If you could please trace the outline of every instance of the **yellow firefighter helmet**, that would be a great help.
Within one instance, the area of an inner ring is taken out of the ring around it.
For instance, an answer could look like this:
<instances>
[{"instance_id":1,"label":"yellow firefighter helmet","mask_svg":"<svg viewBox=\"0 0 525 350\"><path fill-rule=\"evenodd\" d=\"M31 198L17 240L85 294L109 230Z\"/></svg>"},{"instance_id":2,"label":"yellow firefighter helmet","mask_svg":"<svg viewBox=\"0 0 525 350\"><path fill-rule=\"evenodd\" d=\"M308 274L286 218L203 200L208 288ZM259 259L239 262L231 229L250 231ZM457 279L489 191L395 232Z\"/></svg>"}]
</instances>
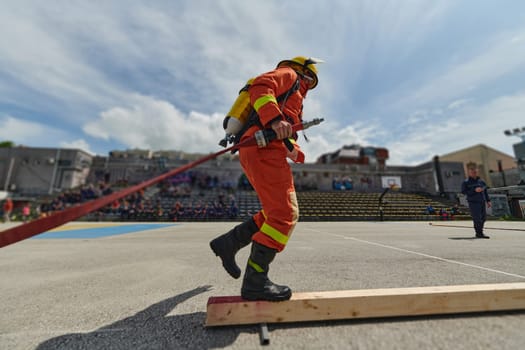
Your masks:
<instances>
[{"instance_id":1,"label":"yellow firefighter helmet","mask_svg":"<svg viewBox=\"0 0 525 350\"><path fill-rule=\"evenodd\" d=\"M308 57L302 56L298 56L288 60L284 60L278 63L277 68L281 67L286 66L290 67L300 73L306 79L310 80L309 88L312 89L316 87L318 83L317 68L315 64L319 63L323 63L324 61L319 59Z\"/></svg>"}]
</instances>

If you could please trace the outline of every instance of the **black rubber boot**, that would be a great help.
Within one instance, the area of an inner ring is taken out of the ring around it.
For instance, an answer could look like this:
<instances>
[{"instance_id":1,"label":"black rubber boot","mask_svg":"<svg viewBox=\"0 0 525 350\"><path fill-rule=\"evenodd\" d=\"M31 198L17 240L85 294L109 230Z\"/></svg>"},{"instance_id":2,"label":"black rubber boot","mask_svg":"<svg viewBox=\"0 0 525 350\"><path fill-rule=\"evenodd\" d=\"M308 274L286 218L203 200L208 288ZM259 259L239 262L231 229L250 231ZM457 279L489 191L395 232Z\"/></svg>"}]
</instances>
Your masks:
<instances>
[{"instance_id":1,"label":"black rubber boot","mask_svg":"<svg viewBox=\"0 0 525 350\"><path fill-rule=\"evenodd\" d=\"M221 258L223 267L232 277L236 279L240 277L241 271L235 260L236 253L251 242L252 237L259 229L252 218L236 226L228 232L216 238L210 242L210 246L214 253Z\"/></svg>"},{"instance_id":2,"label":"black rubber boot","mask_svg":"<svg viewBox=\"0 0 525 350\"><path fill-rule=\"evenodd\" d=\"M283 301L290 299L292 292L289 287L275 284L268 278L269 265L273 260L277 252L276 250L262 245L256 242L253 242L251 252L246 269L241 290L242 299L251 300Z\"/></svg>"}]
</instances>

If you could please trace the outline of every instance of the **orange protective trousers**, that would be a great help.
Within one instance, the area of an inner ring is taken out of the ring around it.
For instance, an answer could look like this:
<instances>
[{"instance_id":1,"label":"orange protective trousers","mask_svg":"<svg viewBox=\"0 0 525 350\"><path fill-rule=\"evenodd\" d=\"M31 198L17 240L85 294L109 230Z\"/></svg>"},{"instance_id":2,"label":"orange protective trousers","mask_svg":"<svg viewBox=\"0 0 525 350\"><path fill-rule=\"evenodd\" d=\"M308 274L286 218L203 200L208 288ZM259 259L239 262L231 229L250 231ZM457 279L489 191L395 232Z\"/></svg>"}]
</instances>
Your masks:
<instances>
[{"instance_id":1,"label":"orange protective trousers","mask_svg":"<svg viewBox=\"0 0 525 350\"><path fill-rule=\"evenodd\" d=\"M260 230L251 239L265 246L275 249L279 252L283 250L296 225L299 213L291 169L286 157L287 151L282 141L272 141L266 148L248 147L240 149L240 162L248 179L258 195L262 208L253 218Z\"/></svg>"}]
</instances>

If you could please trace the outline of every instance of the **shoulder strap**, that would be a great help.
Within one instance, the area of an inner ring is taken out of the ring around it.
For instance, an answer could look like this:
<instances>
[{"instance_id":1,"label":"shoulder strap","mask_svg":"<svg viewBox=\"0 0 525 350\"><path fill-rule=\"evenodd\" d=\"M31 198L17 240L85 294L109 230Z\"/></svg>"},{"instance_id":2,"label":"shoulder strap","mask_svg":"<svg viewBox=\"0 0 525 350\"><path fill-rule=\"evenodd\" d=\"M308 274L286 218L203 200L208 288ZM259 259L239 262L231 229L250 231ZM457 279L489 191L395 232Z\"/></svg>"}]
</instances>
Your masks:
<instances>
[{"instance_id":1,"label":"shoulder strap","mask_svg":"<svg viewBox=\"0 0 525 350\"><path fill-rule=\"evenodd\" d=\"M248 117L247 121L242 128L236 135L234 143L238 143L243 135L248 129L254 125L257 125L262 128L263 126L260 121L259 117L256 111L252 108ZM300 86L300 80L298 76L295 81L292 85L291 88L284 93L280 95L276 98L277 102L281 105L278 107L282 110L289 96L299 90ZM240 92L249 90L250 84L246 84L240 91Z\"/></svg>"},{"instance_id":2,"label":"shoulder strap","mask_svg":"<svg viewBox=\"0 0 525 350\"><path fill-rule=\"evenodd\" d=\"M300 86L300 80L301 79L297 78L289 90L276 98L278 102L282 102L281 105L281 110L284 106L286 102L286 101L292 93L294 93L299 90Z\"/></svg>"}]
</instances>

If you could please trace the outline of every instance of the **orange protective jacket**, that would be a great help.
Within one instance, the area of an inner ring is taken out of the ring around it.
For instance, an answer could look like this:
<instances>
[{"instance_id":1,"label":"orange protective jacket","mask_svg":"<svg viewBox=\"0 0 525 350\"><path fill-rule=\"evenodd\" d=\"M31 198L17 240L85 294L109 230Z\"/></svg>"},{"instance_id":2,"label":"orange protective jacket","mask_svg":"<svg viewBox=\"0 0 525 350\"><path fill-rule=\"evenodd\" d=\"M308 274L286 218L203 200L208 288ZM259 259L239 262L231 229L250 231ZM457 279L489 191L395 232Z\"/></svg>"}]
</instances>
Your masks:
<instances>
[{"instance_id":1,"label":"orange protective jacket","mask_svg":"<svg viewBox=\"0 0 525 350\"><path fill-rule=\"evenodd\" d=\"M288 92L297 81L298 77L297 73L291 68L287 67L282 67L256 77L249 88L250 101L258 115L260 121L264 128L270 128L270 123L277 119L282 119L287 121L292 125L302 122L302 117L303 101L307 94L308 88L307 83L301 79L299 81L300 85L298 89L287 97L285 101L279 103L276 97L284 95ZM304 162L304 155L296 143L297 135L294 135L291 141L298 152L299 156L294 161L298 163ZM243 137L251 136L261 127L255 126L247 130ZM276 142L282 143L282 141L278 140Z\"/></svg>"},{"instance_id":2,"label":"orange protective jacket","mask_svg":"<svg viewBox=\"0 0 525 350\"><path fill-rule=\"evenodd\" d=\"M282 140L273 140L265 148L247 147L239 149L240 162L247 177L257 193L263 209L252 217L260 230L251 238L257 242L281 252L285 247L293 231L299 216L299 210L290 166L287 160L288 150ZM251 103L258 114L263 128L270 128L270 123L278 118L286 120L293 125L302 121L302 104L308 90L306 83L301 79L299 89L290 94L286 100L279 104L276 97L287 93L297 81L297 75L294 70L288 67L283 67L261 75L255 79L249 89ZM247 130L242 139L252 136L262 126L254 125ZM292 142L299 155L294 162L304 162L304 156L296 143Z\"/></svg>"}]
</instances>

